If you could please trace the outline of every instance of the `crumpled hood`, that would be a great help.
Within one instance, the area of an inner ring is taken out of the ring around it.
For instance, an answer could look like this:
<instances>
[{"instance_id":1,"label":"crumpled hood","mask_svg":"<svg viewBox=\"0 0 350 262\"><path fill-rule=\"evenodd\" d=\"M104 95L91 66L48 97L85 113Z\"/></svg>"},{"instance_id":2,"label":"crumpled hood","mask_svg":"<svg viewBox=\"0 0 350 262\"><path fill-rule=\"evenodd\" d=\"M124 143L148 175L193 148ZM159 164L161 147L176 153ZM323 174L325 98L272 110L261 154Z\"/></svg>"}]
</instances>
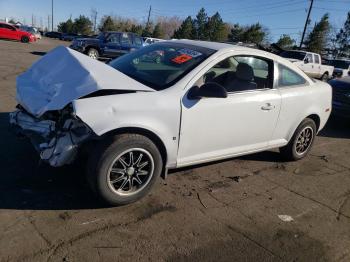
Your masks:
<instances>
[{"instance_id":1,"label":"crumpled hood","mask_svg":"<svg viewBox=\"0 0 350 262\"><path fill-rule=\"evenodd\" d=\"M120 90L143 91L154 91L154 90L138 82L109 66L96 60L94 60L85 55L66 47L60 46L51 51L32 65L30 69L17 77L17 93L16 98L19 104L25 108L30 113L39 117L47 111L63 109L66 105L75 100L99 90Z\"/></svg>"}]
</instances>

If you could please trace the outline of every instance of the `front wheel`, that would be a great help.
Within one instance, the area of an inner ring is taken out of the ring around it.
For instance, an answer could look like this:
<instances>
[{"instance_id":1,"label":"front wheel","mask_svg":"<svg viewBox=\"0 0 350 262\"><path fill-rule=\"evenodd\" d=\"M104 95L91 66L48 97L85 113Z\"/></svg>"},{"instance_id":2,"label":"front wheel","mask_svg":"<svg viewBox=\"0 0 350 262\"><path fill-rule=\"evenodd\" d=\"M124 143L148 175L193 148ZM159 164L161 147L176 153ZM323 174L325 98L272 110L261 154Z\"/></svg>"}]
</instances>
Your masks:
<instances>
[{"instance_id":1,"label":"front wheel","mask_svg":"<svg viewBox=\"0 0 350 262\"><path fill-rule=\"evenodd\" d=\"M28 43L29 41L29 37L27 36L22 36L21 41L23 43Z\"/></svg>"},{"instance_id":2,"label":"front wheel","mask_svg":"<svg viewBox=\"0 0 350 262\"><path fill-rule=\"evenodd\" d=\"M281 153L286 160L290 160L295 161L303 158L307 155L311 148L315 137L317 132L317 128L315 122L309 118L305 118L302 122L298 127L295 132L293 136L287 145L287 146L280 148Z\"/></svg>"},{"instance_id":3,"label":"front wheel","mask_svg":"<svg viewBox=\"0 0 350 262\"><path fill-rule=\"evenodd\" d=\"M111 205L116 206L133 203L146 195L150 190L161 173L163 167L163 163L161 155L156 145L149 138L136 134L125 134L110 138L102 142L94 154L90 158L88 170L88 181L93 190L105 201Z\"/></svg>"},{"instance_id":4,"label":"front wheel","mask_svg":"<svg viewBox=\"0 0 350 262\"><path fill-rule=\"evenodd\" d=\"M91 58L97 60L99 58L99 54L97 50L93 48L89 48L87 52L87 55Z\"/></svg>"}]
</instances>

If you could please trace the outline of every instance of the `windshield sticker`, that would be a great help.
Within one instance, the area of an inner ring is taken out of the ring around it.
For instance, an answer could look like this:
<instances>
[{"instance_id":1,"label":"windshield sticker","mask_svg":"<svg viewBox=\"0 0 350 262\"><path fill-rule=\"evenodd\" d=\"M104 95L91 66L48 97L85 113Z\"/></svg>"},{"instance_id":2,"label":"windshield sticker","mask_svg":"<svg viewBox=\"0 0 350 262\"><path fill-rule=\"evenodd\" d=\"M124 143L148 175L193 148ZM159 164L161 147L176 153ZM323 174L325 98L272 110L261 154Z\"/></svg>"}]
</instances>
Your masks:
<instances>
[{"instance_id":1,"label":"windshield sticker","mask_svg":"<svg viewBox=\"0 0 350 262\"><path fill-rule=\"evenodd\" d=\"M191 58L195 58L198 57L202 55L202 53L200 53L200 52L189 49L183 48L185 49L182 49L178 50L179 53L187 55L193 57Z\"/></svg>"},{"instance_id":2,"label":"windshield sticker","mask_svg":"<svg viewBox=\"0 0 350 262\"><path fill-rule=\"evenodd\" d=\"M172 59L172 62L179 64L180 64L184 63L192 59L192 56L186 54L182 54Z\"/></svg>"}]
</instances>

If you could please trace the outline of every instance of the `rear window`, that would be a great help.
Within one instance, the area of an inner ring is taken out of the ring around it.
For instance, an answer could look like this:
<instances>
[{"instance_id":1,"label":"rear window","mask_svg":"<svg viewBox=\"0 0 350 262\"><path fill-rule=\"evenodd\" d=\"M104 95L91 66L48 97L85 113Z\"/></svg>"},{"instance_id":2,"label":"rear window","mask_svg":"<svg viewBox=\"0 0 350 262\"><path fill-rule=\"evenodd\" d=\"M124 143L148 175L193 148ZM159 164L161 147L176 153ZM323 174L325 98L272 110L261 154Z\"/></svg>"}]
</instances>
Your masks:
<instances>
[{"instance_id":1,"label":"rear window","mask_svg":"<svg viewBox=\"0 0 350 262\"><path fill-rule=\"evenodd\" d=\"M279 65L278 67L279 71L278 86L281 87L285 87L297 85L301 85L306 83L306 80L301 76L297 73L291 69L287 67L280 64Z\"/></svg>"}]
</instances>

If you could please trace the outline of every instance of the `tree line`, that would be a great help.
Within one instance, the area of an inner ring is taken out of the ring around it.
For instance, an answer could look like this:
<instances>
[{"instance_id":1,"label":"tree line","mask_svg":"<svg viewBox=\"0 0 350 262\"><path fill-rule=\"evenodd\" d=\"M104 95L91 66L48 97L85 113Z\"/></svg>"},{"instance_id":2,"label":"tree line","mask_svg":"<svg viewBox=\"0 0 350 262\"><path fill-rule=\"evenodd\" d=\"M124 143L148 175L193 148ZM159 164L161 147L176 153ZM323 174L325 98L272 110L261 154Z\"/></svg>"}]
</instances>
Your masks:
<instances>
[{"instance_id":1,"label":"tree line","mask_svg":"<svg viewBox=\"0 0 350 262\"><path fill-rule=\"evenodd\" d=\"M219 12L216 12L213 16L208 15L204 8L201 8L195 17L189 16L183 20L177 17L160 17L156 20L145 23L141 23L136 19L114 16L103 16L100 21L98 28L99 32L112 31L119 31L132 32L140 35L144 37L149 37L169 39L173 38L180 39L189 39L224 42L238 42L256 44L267 44L271 42L271 37L268 29L259 23L248 25L235 24L224 22ZM318 53L331 48L334 55L350 55L350 11L343 26L338 31L332 26L329 20L329 14L327 13L318 21L312 26L309 21L309 31L303 45L307 50ZM61 22L58 26L58 31L65 33L73 33L87 35L96 33L93 29L97 27L87 16L81 15L73 21L70 17L66 22ZM290 49L297 48L296 41L289 34L282 34L276 43L279 47Z\"/></svg>"}]
</instances>

